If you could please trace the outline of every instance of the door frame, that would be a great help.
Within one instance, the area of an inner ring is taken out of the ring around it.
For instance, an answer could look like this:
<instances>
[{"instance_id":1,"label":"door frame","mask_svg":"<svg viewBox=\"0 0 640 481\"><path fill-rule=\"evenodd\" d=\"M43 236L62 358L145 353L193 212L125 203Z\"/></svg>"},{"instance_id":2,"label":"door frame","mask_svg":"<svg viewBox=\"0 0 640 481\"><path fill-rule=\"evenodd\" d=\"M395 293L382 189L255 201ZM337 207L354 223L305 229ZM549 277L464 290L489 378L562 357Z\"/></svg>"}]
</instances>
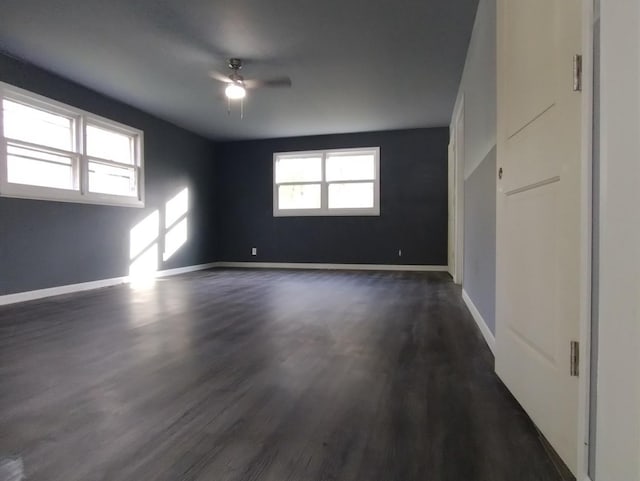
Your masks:
<instances>
[{"instance_id":1,"label":"door frame","mask_svg":"<svg viewBox=\"0 0 640 481\"><path fill-rule=\"evenodd\" d=\"M640 326L638 322L640 303L637 296L640 254L640 214L637 207L640 202L637 180L640 175L640 143L637 135L640 119L640 7L636 0L620 0L616 2L600 2L600 141L600 199L595 199L600 209L599 248L598 333L597 373L597 436L595 449L597 481L640 479L640 377L636 372L640 363Z\"/></svg>"},{"instance_id":2,"label":"door frame","mask_svg":"<svg viewBox=\"0 0 640 481\"><path fill-rule=\"evenodd\" d=\"M451 277L455 279L455 264L456 260L455 255L455 225L456 219L455 210L456 200L455 177L455 158L453 140L451 137L448 146L448 162L447 166L448 176L448 182L447 186L448 194L448 202L447 206L448 210L447 231L448 236L447 257L447 270Z\"/></svg>"},{"instance_id":3,"label":"door frame","mask_svg":"<svg viewBox=\"0 0 640 481\"><path fill-rule=\"evenodd\" d=\"M455 204L454 215L454 237L448 241L454 243L454 266L448 266L455 284L462 285L464 276L464 179L465 157L464 127L465 125L465 103L464 92L460 96L453 113L450 129L450 142L453 147L453 178Z\"/></svg>"},{"instance_id":4,"label":"door frame","mask_svg":"<svg viewBox=\"0 0 640 481\"><path fill-rule=\"evenodd\" d=\"M577 481L591 481L588 474L589 458L590 401L591 361L592 306L593 218L594 214L593 205L594 200L592 187L593 177L593 125L594 103L593 80L594 30L594 0L582 0L582 83L581 168L582 176L580 180L582 196L580 200L580 285L579 314L579 357L580 363L578 383L578 446Z\"/></svg>"}]
</instances>

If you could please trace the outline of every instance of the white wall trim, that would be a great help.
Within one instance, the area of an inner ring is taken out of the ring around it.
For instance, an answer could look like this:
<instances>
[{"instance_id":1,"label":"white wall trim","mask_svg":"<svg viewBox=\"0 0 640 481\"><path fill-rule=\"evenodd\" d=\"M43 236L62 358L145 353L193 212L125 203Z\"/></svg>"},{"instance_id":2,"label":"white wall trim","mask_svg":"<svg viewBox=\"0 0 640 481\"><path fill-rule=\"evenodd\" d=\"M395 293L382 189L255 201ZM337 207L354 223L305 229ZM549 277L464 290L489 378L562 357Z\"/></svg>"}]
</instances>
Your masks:
<instances>
[{"instance_id":1,"label":"white wall trim","mask_svg":"<svg viewBox=\"0 0 640 481\"><path fill-rule=\"evenodd\" d=\"M597 400L596 441L596 481L640 480L640 376L637 369L640 364L640 298L638 294L640 271L640 194L636 180L640 177L640 141L637 134L640 128L640 4L637 0L600 1L600 143L599 207L598 310Z\"/></svg>"},{"instance_id":2,"label":"white wall trim","mask_svg":"<svg viewBox=\"0 0 640 481\"><path fill-rule=\"evenodd\" d=\"M479 328L491 351L495 354L495 337L488 326L486 322L473 302L465 290L463 288L462 293L462 297L471 314Z\"/></svg>"},{"instance_id":3,"label":"white wall trim","mask_svg":"<svg viewBox=\"0 0 640 481\"><path fill-rule=\"evenodd\" d=\"M217 267L218 263L216 262L208 263L183 267L164 270L158 271L155 277L160 278L178 275L186 273L204 270L213 268Z\"/></svg>"},{"instance_id":4,"label":"white wall trim","mask_svg":"<svg viewBox=\"0 0 640 481\"><path fill-rule=\"evenodd\" d=\"M218 267L243 268L286 269L307 269L330 270L345 270L402 271L429 272L445 272L449 269L446 265L442 266L438 265L398 265L376 264L341 264L319 263L285 263L263 262L220 262L216 263Z\"/></svg>"},{"instance_id":5,"label":"white wall trim","mask_svg":"<svg viewBox=\"0 0 640 481\"><path fill-rule=\"evenodd\" d=\"M578 401L577 478L589 479L590 445L590 434L591 372L598 367L591 365L592 313L592 266L594 253L592 243L593 233L593 154L594 78L594 4L592 0L582 0L582 47L583 67L581 144L581 165L580 238L579 343L580 375L578 379Z\"/></svg>"},{"instance_id":6,"label":"white wall trim","mask_svg":"<svg viewBox=\"0 0 640 481\"><path fill-rule=\"evenodd\" d=\"M464 204L465 200L464 181L464 174L466 150L465 139L465 95L463 91L460 96L460 100L453 115L453 128L450 135L453 141L454 149L455 191L455 245L455 266L453 278L456 284L462 285L464 278Z\"/></svg>"},{"instance_id":7,"label":"white wall trim","mask_svg":"<svg viewBox=\"0 0 640 481\"><path fill-rule=\"evenodd\" d=\"M430 272L447 272L447 266L414 265L384 265L362 264L332 264L310 263L278 263L256 262L214 262L158 271L154 274L156 278L160 278L219 267L238 268L294 269L356 270L401 271ZM0 306L17 303L77 292L85 291L129 283L131 279L127 276L119 277L36 290L16 293L0 296Z\"/></svg>"},{"instance_id":8,"label":"white wall trim","mask_svg":"<svg viewBox=\"0 0 640 481\"><path fill-rule=\"evenodd\" d=\"M0 306L66 294L108 287L128 283L130 280L128 276L112 278L87 282L42 289L5 295L0 296ZM155 277L161 278L191 272L207 269L215 267L217 263L209 263L159 271L155 273Z\"/></svg>"},{"instance_id":9,"label":"white wall trim","mask_svg":"<svg viewBox=\"0 0 640 481\"><path fill-rule=\"evenodd\" d=\"M101 288L108 287L128 282L128 277L113 278L87 282L61 286L36 290L22 292L0 296L0 306L5 305L29 301L48 297Z\"/></svg>"}]
</instances>

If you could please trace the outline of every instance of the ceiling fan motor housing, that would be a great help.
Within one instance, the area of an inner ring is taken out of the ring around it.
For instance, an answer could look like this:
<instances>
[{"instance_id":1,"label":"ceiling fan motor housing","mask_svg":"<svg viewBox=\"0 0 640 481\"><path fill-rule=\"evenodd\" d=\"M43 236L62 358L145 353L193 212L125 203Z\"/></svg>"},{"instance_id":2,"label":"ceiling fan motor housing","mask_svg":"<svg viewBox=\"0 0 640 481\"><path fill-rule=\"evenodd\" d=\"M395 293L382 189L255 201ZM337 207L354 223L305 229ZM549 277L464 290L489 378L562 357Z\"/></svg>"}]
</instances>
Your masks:
<instances>
[{"instance_id":1,"label":"ceiling fan motor housing","mask_svg":"<svg viewBox=\"0 0 640 481\"><path fill-rule=\"evenodd\" d=\"M240 70L242 67L242 60L238 58L230 58L228 61L228 67L233 70L236 71Z\"/></svg>"}]
</instances>

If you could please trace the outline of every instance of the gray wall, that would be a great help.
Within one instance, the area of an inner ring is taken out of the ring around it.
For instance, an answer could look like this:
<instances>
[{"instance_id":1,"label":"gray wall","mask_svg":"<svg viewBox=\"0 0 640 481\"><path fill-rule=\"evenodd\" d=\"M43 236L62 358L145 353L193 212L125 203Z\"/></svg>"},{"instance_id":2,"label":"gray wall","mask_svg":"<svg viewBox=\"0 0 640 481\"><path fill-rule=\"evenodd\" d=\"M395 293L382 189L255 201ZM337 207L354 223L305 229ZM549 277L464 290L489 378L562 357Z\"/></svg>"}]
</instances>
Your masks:
<instances>
[{"instance_id":1,"label":"gray wall","mask_svg":"<svg viewBox=\"0 0 640 481\"><path fill-rule=\"evenodd\" d=\"M166 263L160 262L160 268L172 268L208 262L215 259L216 239L214 216L214 147L210 141L33 66L0 54L0 80L142 130L145 134L146 204L145 209L18 199L0 197L0 295L128 275L129 262L129 230L138 222L156 209L162 210L164 203L185 187L189 187L193 208L189 214L189 241Z\"/></svg>"},{"instance_id":2,"label":"gray wall","mask_svg":"<svg viewBox=\"0 0 640 481\"><path fill-rule=\"evenodd\" d=\"M491 331L495 334L495 264L496 242L496 200L495 179L496 157L494 148L472 173L465 182L465 217L464 232L466 241L464 247L464 287L488 325Z\"/></svg>"},{"instance_id":3,"label":"gray wall","mask_svg":"<svg viewBox=\"0 0 640 481\"><path fill-rule=\"evenodd\" d=\"M225 261L298 262L335 263L447 265L447 160L448 128L434 128L332 135L224 143L216 146L218 205L223 206L218 212L218 229L223 235L218 256ZM273 217L273 174L272 157L274 152L363 147L380 146L380 180L381 216L356 217ZM258 257L250 256L253 246L258 247ZM398 257L398 249L402 249L402 257Z\"/></svg>"},{"instance_id":4,"label":"gray wall","mask_svg":"<svg viewBox=\"0 0 640 481\"><path fill-rule=\"evenodd\" d=\"M457 99L456 104L460 102L462 95L464 95L465 116L465 180L496 145L496 114L497 106L496 73L496 29L497 25L496 10L496 0L480 0Z\"/></svg>"},{"instance_id":5,"label":"gray wall","mask_svg":"<svg viewBox=\"0 0 640 481\"><path fill-rule=\"evenodd\" d=\"M465 172L464 194L465 214L463 287L495 335L495 246L496 242L495 223L496 179L495 175L496 115L496 0L480 0L460 87L457 104L464 98L465 126L464 132Z\"/></svg>"}]
</instances>

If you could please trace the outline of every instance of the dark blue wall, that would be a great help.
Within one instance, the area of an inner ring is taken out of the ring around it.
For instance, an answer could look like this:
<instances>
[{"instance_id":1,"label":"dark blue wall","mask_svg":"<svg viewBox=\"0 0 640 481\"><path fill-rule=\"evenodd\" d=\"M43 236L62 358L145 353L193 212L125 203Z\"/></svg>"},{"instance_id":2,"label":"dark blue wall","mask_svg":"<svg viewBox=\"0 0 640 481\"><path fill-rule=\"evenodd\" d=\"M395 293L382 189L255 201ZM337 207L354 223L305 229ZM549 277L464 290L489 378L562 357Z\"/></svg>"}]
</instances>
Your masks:
<instances>
[{"instance_id":1,"label":"dark blue wall","mask_svg":"<svg viewBox=\"0 0 640 481\"><path fill-rule=\"evenodd\" d=\"M216 146L217 184L218 230L221 234L218 256L223 261L348 263L447 265L447 182L448 128L435 128L334 135L221 143ZM272 157L274 152L361 147L380 146L381 196L381 216L375 217L273 217ZM251 256L251 247L258 247L258 256ZM397 256L400 248L403 256Z\"/></svg>"},{"instance_id":2,"label":"dark blue wall","mask_svg":"<svg viewBox=\"0 0 640 481\"><path fill-rule=\"evenodd\" d=\"M0 197L0 295L43 288L116 277L127 275L129 262L129 230L147 215L157 209L184 187L189 187L193 208L189 214L189 241L166 263L159 262L162 269L205 263L215 260L217 238L214 219L214 147L212 142L31 65L0 54L0 80L142 130L145 136L146 204L145 209L17 199Z\"/></svg>"},{"instance_id":3,"label":"dark blue wall","mask_svg":"<svg viewBox=\"0 0 640 481\"><path fill-rule=\"evenodd\" d=\"M143 130L145 135L146 205L144 209L0 197L0 295L123 276L129 273L129 230L185 187L190 188L189 240L170 260L158 263L161 270L216 261L246 261L399 264L445 265L447 260L447 156L448 128L423 129L223 143L217 144L114 100L34 66L0 54L0 80L62 102ZM280 151L381 146L381 215L377 217L330 217L274 218L272 211L272 153ZM250 256L250 248L258 247L258 257Z\"/></svg>"}]
</instances>

